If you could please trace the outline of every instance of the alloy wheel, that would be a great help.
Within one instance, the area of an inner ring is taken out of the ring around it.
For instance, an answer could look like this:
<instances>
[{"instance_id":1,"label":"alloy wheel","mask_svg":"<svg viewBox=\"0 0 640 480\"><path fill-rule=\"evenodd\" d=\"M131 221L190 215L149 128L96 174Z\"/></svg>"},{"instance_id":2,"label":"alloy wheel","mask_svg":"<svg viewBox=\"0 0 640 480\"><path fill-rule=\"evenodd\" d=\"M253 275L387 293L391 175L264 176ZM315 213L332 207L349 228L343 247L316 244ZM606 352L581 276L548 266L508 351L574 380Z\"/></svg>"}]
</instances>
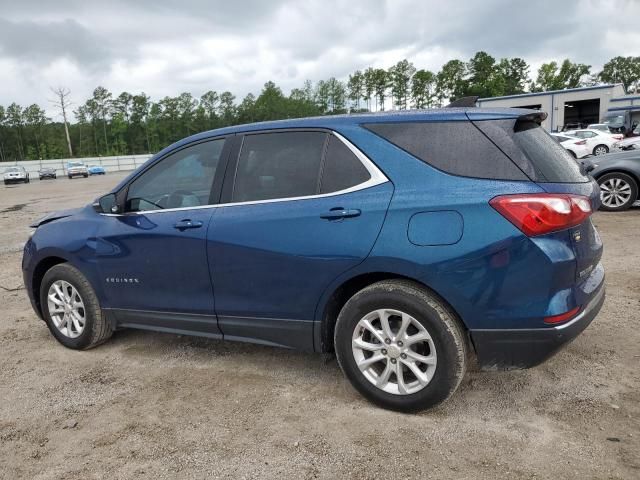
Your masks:
<instances>
[{"instance_id":1,"label":"alloy wheel","mask_svg":"<svg viewBox=\"0 0 640 480\"><path fill-rule=\"evenodd\" d=\"M367 380L378 388L390 394L405 395L416 393L426 387L432 379L436 370L437 358L435 346L431 336L425 327L412 316L402 311L391 309L379 309L367 314L357 324L352 335L352 351L357 366Z\"/></svg>"},{"instance_id":2,"label":"alloy wheel","mask_svg":"<svg viewBox=\"0 0 640 480\"><path fill-rule=\"evenodd\" d=\"M600 184L601 194L601 199L604 205L610 208L617 208L621 207L630 201L632 193L631 185L621 178L610 178Z\"/></svg>"},{"instance_id":3,"label":"alloy wheel","mask_svg":"<svg viewBox=\"0 0 640 480\"><path fill-rule=\"evenodd\" d=\"M608 151L606 147L604 146L597 146L594 151L594 155L598 156L601 155L608 153Z\"/></svg>"},{"instance_id":4,"label":"alloy wheel","mask_svg":"<svg viewBox=\"0 0 640 480\"><path fill-rule=\"evenodd\" d=\"M51 284L47 295L48 301L48 308L51 319L56 328L64 335L70 338L76 338L80 336L84 330L86 322L86 312L83 300L74 286L63 280L57 280Z\"/></svg>"}]
</instances>

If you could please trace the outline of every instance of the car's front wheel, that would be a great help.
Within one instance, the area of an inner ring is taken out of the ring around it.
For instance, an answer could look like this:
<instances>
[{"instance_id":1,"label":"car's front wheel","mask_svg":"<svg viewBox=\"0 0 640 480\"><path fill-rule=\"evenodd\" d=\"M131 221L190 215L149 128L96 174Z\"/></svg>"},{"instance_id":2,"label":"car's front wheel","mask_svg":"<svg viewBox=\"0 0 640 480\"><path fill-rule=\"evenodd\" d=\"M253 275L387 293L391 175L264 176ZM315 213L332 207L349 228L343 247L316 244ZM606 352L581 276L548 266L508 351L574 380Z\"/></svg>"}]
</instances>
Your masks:
<instances>
[{"instance_id":1,"label":"car's front wheel","mask_svg":"<svg viewBox=\"0 0 640 480\"><path fill-rule=\"evenodd\" d=\"M605 145L597 145L593 150L593 154L596 156L607 154L609 152L609 148Z\"/></svg>"},{"instance_id":2,"label":"car's front wheel","mask_svg":"<svg viewBox=\"0 0 640 480\"><path fill-rule=\"evenodd\" d=\"M458 387L466 371L467 349L463 329L456 317L438 297L415 282L400 280L390 280L376 283L355 294L345 305L339 315L335 330L334 343L338 362L345 375L359 392L369 400L383 407L401 411L415 411L435 406L450 397Z\"/></svg>"},{"instance_id":3,"label":"car's front wheel","mask_svg":"<svg viewBox=\"0 0 640 480\"><path fill-rule=\"evenodd\" d=\"M638 198L638 186L634 179L625 173L612 172L604 175L597 180L600 187L602 204L601 209L607 211L621 211L626 210L631 207Z\"/></svg>"},{"instance_id":4,"label":"car's front wheel","mask_svg":"<svg viewBox=\"0 0 640 480\"><path fill-rule=\"evenodd\" d=\"M76 349L88 349L106 341L113 334L113 327L103 314L97 297L91 285L80 271L67 263L56 265L46 272L41 283L40 296L41 307L46 322L51 332L60 343L69 348Z\"/></svg>"}]
</instances>

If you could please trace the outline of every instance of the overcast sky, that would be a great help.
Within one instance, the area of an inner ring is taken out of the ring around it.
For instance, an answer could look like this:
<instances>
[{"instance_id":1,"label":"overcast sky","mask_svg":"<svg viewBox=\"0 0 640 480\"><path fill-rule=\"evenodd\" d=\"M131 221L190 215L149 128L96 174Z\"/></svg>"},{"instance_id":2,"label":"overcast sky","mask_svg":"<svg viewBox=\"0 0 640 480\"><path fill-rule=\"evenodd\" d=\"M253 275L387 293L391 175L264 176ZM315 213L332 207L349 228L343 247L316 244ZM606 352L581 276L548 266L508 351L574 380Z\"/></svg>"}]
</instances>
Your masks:
<instances>
[{"instance_id":1,"label":"overcast sky","mask_svg":"<svg viewBox=\"0 0 640 480\"><path fill-rule=\"evenodd\" d=\"M207 90L232 91L239 99L249 92L258 93L266 80L273 80L287 93L308 79L315 81L333 76L344 80L350 72L370 66L385 68L406 57L418 67L437 71L443 63L452 58L467 59L480 49L496 57L519 56L531 63L533 76L540 63L567 58L599 68L610 58L617 55L640 55L640 0L485 0L481 1L405 0L248 0L179 0L103 0L0 0L0 105L39 103L51 113L49 86L67 85L76 104L84 101L98 84L117 94L124 90L134 93L144 91L154 99L187 91L198 97Z\"/></svg>"}]
</instances>

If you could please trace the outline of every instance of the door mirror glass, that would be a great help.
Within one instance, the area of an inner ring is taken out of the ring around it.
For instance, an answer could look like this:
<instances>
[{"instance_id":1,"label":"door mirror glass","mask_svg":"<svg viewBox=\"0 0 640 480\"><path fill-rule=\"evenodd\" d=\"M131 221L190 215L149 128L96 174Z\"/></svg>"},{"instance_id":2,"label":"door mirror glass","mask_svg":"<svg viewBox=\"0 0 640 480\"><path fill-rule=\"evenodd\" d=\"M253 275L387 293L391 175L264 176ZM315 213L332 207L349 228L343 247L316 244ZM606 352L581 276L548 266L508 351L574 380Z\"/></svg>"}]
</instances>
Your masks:
<instances>
[{"instance_id":1,"label":"door mirror glass","mask_svg":"<svg viewBox=\"0 0 640 480\"><path fill-rule=\"evenodd\" d=\"M115 214L120 213L120 209L117 203L116 195L114 193L110 193L101 197L98 201L99 206L101 211L100 213L108 213Z\"/></svg>"}]
</instances>

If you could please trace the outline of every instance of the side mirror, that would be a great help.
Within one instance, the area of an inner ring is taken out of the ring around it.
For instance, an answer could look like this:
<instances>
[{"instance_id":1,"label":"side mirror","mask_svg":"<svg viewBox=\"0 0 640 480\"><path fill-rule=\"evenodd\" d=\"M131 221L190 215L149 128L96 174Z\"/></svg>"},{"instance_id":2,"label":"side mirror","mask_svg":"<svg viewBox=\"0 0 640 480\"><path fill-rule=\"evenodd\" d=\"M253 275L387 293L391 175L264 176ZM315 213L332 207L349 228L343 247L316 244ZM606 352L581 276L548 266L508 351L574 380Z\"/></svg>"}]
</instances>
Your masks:
<instances>
[{"instance_id":1,"label":"side mirror","mask_svg":"<svg viewBox=\"0 0 640 480\"><path fill-rule=\"evenodd\" d=\"M94 203L94 208L100 213L106 213L115 214L120 213L120 208L117 202L116 194L110 193L99 198L96 205Z\"/></svg>"}]
</instances>

